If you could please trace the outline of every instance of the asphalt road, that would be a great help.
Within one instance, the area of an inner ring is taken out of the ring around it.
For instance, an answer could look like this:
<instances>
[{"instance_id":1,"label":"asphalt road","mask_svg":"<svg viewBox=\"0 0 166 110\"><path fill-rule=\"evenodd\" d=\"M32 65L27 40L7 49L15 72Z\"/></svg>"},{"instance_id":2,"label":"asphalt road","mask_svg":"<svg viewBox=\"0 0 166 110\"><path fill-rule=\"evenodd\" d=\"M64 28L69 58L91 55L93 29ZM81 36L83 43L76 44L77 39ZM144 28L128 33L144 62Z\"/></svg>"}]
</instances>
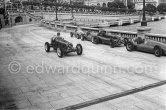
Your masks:
<instances>
[{"instance_id":1,"label":"asphalt road","mask_svg":"<svg viewBox=\"0 0 166 110\"><path fill-rule=\"evenodd\" d=\"M71 53L59 59L56 53L52 49L50 53L46 53L44 49L44 42L50 42L50 38L57 32L37 25L23 25L21 26L17 26L0 30L0 92L1 90L0 99L0 108L5 109L57 109L84 102L99 98L105 96L148 85L154 83L161 81L166 80L166 60L165 56L159 58L151 54L139 52L128 52L124 46L121 47L111 48L107 45L101 44L95 45L88 41L82 41L74 38L70 38L70 34L68 33L61 32L61 36L75 45L79 43L83 45L83 55L79 56L75 53ZM153 108L165 108L166 104L155 100L155 96L161 100L165 100L166 90L162 88L154 89L149 92L128 96L125 100L133 102L131 105L138 108L146 109L147 106L142 106L141 103L147 103ZM122 106L117 106L118 102L114 101L117 105L111 108L114 110L123 109ZM121 103L125 103L124 99Z\"/></svg>"}]
</instances>

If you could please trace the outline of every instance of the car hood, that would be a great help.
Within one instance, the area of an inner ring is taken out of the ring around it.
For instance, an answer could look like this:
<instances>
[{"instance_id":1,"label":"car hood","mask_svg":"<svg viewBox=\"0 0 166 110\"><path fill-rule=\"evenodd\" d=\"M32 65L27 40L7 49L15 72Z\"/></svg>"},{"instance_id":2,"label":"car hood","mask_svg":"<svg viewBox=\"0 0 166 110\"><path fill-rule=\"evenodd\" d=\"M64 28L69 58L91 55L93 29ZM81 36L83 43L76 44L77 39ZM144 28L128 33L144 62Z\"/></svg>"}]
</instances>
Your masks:
<instances>
[{"instance_id":1,"label":"car hood","mask_svg":"<svg viewBox=\"0 0 166 110\"><path fill-rule=\"evenodd\" d=\"M59 40L58 41L58 42L68 45L72 45L73 47L73 44L63 39Z\"/></svg>"}]
</instances>

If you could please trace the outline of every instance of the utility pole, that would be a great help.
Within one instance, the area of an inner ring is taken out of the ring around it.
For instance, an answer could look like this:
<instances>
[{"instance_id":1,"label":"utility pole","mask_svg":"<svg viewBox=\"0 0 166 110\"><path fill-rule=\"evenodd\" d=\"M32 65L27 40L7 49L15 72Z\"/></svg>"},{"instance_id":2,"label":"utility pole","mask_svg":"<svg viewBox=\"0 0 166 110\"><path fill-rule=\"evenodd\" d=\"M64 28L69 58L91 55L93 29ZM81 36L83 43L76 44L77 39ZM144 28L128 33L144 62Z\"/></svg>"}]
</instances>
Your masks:
<instances>
[{"instance_id":1,"label":"utility pole","mask_svg":"<svg viewBox=\"0 0 166 110\"><path fill-rule=\"evenodd\" d=\"M147 26L147 24L145 12L145 0L143 0L143 16L141 24L141 26Z\"/></svg>"}]
</instances>

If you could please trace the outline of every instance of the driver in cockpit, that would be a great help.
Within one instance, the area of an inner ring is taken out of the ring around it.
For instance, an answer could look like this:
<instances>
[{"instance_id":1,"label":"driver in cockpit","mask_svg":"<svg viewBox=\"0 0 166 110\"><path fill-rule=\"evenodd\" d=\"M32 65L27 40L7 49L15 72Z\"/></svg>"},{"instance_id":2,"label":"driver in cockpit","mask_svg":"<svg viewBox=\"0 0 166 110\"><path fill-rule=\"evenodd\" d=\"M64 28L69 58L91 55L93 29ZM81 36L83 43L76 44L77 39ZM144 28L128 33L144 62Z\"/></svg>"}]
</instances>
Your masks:
<instances>
[{"instance_id":1,"label":"driver in cockpit","mask_svg":"<svg viewBox=\"0 0 166 110\"><path fill-rule=\"evenodd\" d=\"M55 41L56 38L63 38L60 36L60 32L58 32L56 36L55 34L51 39L51 43Z\"/></svg>"}]
</instances>

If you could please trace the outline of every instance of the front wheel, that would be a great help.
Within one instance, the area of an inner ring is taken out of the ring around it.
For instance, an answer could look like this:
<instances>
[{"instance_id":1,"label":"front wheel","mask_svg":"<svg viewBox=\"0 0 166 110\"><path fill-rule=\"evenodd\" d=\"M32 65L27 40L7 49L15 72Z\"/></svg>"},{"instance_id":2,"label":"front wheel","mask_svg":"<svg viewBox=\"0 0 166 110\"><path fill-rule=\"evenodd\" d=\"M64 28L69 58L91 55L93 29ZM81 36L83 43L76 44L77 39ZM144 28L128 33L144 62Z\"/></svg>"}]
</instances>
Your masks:
<instances>
[{"instance_id":1,"label":"front wheel","mask_svg":"<svg viewBox=\"0 0 166 110\"><path fill-rule=\"evenodd\" d=\"M80 36L82 35L77 34L74 36L78 39L80 39Z\"/></svg>"},{"instance_id":2,"label":"front wheel","mask_svg":"<svg viewBox=\"0 0 166 110\"><path fill-rule=\"evenodd\" d=\"M47 41L45 44L45 50L46 52L50 52L50 45Z\"/></svg>"},{"instance_id":3,"label":"front wheel","mask_svg":"<svg viewBox=\"0 0 166 110\"><path fill-rule=\"evenodd\" d=\"M59 48L57 48L57 53L58 57L62 58L63 56L63 51Z\"/></svg>"},{"instance_id":4,"label":"front wheel","mask_svg":"<svg viewBox=\"0 0 166 110\"><path fill-rule=\"evenodd\" d=\"M155 47L154 50L154 55L158 57L160 57L162 54L162 49L159 47Z\"/></svg>"},{"instance_id":5,"label":"front wheel","mask_svg":"<svg viewBox=\"0 0 166 110\"><path fill-rule=\"evenodd\" d=\"M81 44L77 44L76 49L77 55L82 55L83 49Z\"/></svg>"},{"instance_id":6,"label":"front wheel","mask_svg":"<svg viewBox=\"0 0 166 110\"><path fill-rule=\"evenodd\" d=\"M133 51L134 49L134 45L130 42L129 41L126 45L126 49L129 51Z\"/></svg>"}]
</instances>

